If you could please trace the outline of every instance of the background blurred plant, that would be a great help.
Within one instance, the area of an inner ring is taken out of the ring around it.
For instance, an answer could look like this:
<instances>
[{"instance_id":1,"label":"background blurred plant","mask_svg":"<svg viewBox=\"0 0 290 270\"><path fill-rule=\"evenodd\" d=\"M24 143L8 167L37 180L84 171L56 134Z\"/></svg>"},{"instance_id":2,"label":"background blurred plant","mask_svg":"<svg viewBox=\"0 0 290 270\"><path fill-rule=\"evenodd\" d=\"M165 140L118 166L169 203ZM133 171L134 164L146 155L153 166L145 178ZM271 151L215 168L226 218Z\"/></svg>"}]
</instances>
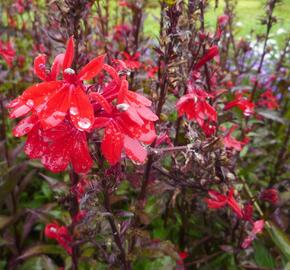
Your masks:
<instances>
[{"instance_id":1,"label":"background blurred plant","mask_svg":"<svg viewBox=\"0 0 290 270\"><path fill-rule=\"evenodd\" d=\"M279 33L278 43L272 37L273 30L279 26L280 20L275 11L288 3L275 0L265 1L265 14L260 19L258 34L253 31L246 37L240 38L237 16L240 1L215 1L215 8L224 10L214 23L207 24L207 16L212 18L211 12L213 1L192 0L134 1L64 0L48 1L18 0L1 3L0 50L1 138L0 227L1 235L0 268L7 269L278 269L289 267L289 170L290 111L289 102L289 33ZM11 119L32 113L17 124ZM149 22L148 15L160 13L153 22ZM148 29L148 23L155 26L155 37ZM27 139L14 138L24 135L28 134Z\"/></svg>"}]
</instances>

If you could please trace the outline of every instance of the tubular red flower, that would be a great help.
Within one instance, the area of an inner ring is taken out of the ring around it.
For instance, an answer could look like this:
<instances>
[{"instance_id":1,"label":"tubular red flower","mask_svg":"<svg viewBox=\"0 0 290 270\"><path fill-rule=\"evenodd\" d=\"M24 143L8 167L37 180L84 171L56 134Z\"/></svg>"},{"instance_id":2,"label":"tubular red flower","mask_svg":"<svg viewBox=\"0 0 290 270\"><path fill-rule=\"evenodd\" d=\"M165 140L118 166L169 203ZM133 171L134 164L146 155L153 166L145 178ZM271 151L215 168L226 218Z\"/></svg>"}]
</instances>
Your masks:
<instances>
[{"instance_id":1,"label":"tubular red flower","mask_svg":"<svg viewBox=\"0 0 290 270\"><path fill-rule=\"evenodd\" d=\"M212 46L207 52L197 63L194 67L195 70L197 70L201 67L206 63L211 60L216 56L217 56L219 52L218 47L219 46Z\"/></svg>"},{"instance_id":2,"label":"tubular red flower","mask_svg":"<svg viewBox=\"0 0 290 270\"><path fill-rule=\"evenodd\" d=\"M64 226L59 226L58 224L54 223L49 223L51 224L47 224L45 228L45 234L47 238L49 238L57 240L57 241L70 255L72 252L72 250L71 245L73 240L71 235L69 234L68 229Z\"/></svg>"},{"instance_id":3,"label":"tubular red flower","mask_svg":"<svg viewBox=\"0 0 290 270\"><path fill-rule=\"evenodd\" d=\"M211 198L206 198L205 200L209 208L214 209L222 208L226 206L227 205L234 211L239 218L241 218L243 217L242 210L239 205L237 201L234 198L234 190L232 187L229 191L227 196L224 195L214 190L209 190L208 194L210 197Z\"/></svg>"},{"instance_id":4,"label":"tubular red flower","mask_svg":"<svg viewBox=\"0 0 290 270\"><path fill-rule=\"evenodd\" d=\"M212 97L204 91L199 89L194 89L196 90L191 90L192 92L181 97L178 101L176 105L177 110L179 116L186 115L189 120L195 120L207 135L211 135L215 132L215 128L213 128L214 124L207 123L211 121L211 122L216 123L217 121L217 113L215 109L206 101L206 98Z\"/></svg>"},{"instance_id":5,"label":"tubular red flower","mask_svg":"<svg viewBox=\"0 0 290 270\"><path fill-rule=\"evenodd\" d=\"M249 138L246 137L242 140L244 141L239 141L232 136L232 135L237 128L238 127L237 125L233 125L228 131L224 137L223 138L223 142L225 147L228 148L234 149L238 151L241 151L245 145L249 142Z\"/></svg>"}]
</instances>

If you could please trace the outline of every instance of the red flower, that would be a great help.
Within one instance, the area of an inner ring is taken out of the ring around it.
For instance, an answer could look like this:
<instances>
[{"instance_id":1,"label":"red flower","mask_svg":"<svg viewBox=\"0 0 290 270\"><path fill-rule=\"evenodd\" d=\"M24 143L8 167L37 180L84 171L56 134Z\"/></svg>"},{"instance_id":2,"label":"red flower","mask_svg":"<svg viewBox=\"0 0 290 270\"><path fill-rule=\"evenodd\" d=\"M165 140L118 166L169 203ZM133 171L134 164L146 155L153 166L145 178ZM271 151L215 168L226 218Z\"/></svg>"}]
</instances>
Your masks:
<instances>
[{"instance_id":1,"label":"red flower","mask_svg":"<svg viewBox=\"0 0 290 270\"><path fill-rule=\"evenodd\" d=\"M275 95L274 97L271 89L267 89L264 93L261 94L259 99L257 103L258 105L262 107L266 107L271 110L277 109L279 105L278 104Z\"/></svg>"},{"instance_id":2,"label":"red flower","mask_svg":"<svg viewBox=\"0 0 290 270\"><path fill-rule=\"evenodd\" d=\"M149 66L147 69L147 78L154 78L156 73L158 72L158 66Z\"/></svg>"},{"instance_id":3,"label":"red flower","mask_svg":"<svg viewBox=\"0 0 290 270\"><path fill-rule=\"evenodd\" d=\"M178 253L180 258L181 259L177 261L178 266L179 265L183 265L184 264L184 260L189 256L188 252L182 251Z\"/></svg>"},{"instance_id":4,"label":"red flower","mask_svg":"<svg viewBox=\"0 0 290 270\"><path fill-rule=\"evenodd\" d=\"M269 202L273 204L274 206L279 200L279 195L278 191L274 188L270 188L265 190L261 193L260 198L261 200Z\"/></svg>"},{"instance_id":5,"label":"red flower","mask_svg":"<svg viewBox=\"0 0 290 270\"><path fill-rule=\"evenodd\" d=\"M217 122L217 113L215 109L205 100L212 96L200 89L194 89L190 93L183 96L179 99L176 105L178 111L178 115L181 116L185 113L189 120L195 120L207 134L211 135L215 130L214 128L210 127L208 121Z\"/></svg>"},{"instance_id":6,"label":"red flower","mask_svg":"<svg viewBox=\"0 0 290 270\"><path fill-rule=\"evenodd\" d=\"M229 16L225 14L220 16L219 16L217 20L217 27L216 31L215 36L217 39L221 39L220 38L222 34L223 30L228 22L229 20Z\"/></svg>"},{"instance_id":7,"label":"red flower","mask_svg":"<svg viewBox=\"0 0 290 270\"><path fill-rule=\"evenodd\" d=\"M9 67L11 67L15 56L15 50L14 50L11 42L9 41L5 43L0 40L0 53Z\"/></svg>"},{"instance_id":8,"label":"red flower","mask_svg":"<svg viewBox=\"0 0 290 270\"><path fill-rule=\"evenodd\" d=\"M236 213L239 218L241 218L243 217L242 210L238 203L237 202L234 198L234 190L232 187L229 191L227 196L220 193L214 190L209 190L208 193L210 197L211 198L206 198L205 200L209 208L214 209L222 208L226 206L227 205Z\"/></svg>"},{"instance_id":9,"label":"red flower","mask_svg":"<svg viewBox=\"0 0 290 270\"><path fill-rule=\"evenodd\" d=\"M172 147L174 146L174 145L171 140L169 136L166 132L163 132L159 134L157 138L155 143L155 147L157 147L162 144L164 143Z\"/></svg>"},{"instance_id":10,"label":"red flower","mask_svg":"<svg viewBox=\"0 0 290 270\"><path fill-rule=\"evenodd\" d=\"M244 240L241 246L241 247L245 249L249 247L254 239L256 238L256 235L262 232L265 224L265 221L261 219L253 223L253 227L251 232L250 233Z\"/></svg>"},{"instance_id":11,"label":"red flower","mask_svg":"<svg viewBox=\"0 0 290 270\"><path fill-rule=\"evenodd\" d=\"M231 107L236 107L240 108L245 116L249 116L253 114L254 112L254 110L255 104L249 100L249 98L244 97L242 93L236 93L235 95L235 99L225 105L224 110L227 110L233 108Z\"/></svg>"},{"instance_id":12,"label":"red flower","mask_svg":"<svg viewBox=\"0 0 290 270\"><path fill-rule=\"evenodd\" d=\"M32 159L40 159L43 165L48 169L56 173L65 170L70 162L77 173L85 173L92 167L93 161L90 155L87 143L86 133L78 130L67 120L64 121L57 126L48 130L42 130L37 122L37 118L33 115L30 117L26 118L19 123L14 130L14 135L20 136L28 134L27 140L25 146L25 153Z\"/></svg>"},{"instance_id":13,"label":"red flower","mask_svg":"<svg viewBox=\"0 0 290 270\"><path fill-rule=\"evenodd\" d=\"M122 61L125 65L125 67L132 70L140 68L141 64L139 61L140 53L141 52L137 52L132 56L126 52L124 52L122 53L123 57Z\"/></svg>"},{"instance_id":14,"label":"red flower","mask_svg":"<svg viewBox=\"0 0 290 270\"><path fill-rule=\"evenodd\" d=\"M123 149L128 157L135 162L139 163L143 163L147 156L147 152L140 143L150 144L155 140L156 135L153 122L159 119L149 108L151 105L151 101L136 93L128 90L128 82L124 79L121 80L114 71L112 68L110 71L114 79L114 83L101 95L97 93L92 93L91 97L97 100L99 104L103 107L104 111L96 118L94 126L96 128L105 128L105 131L101 146L102 152L111 165L115 164L120 160ZM118 89L118 93L117 102L115 108L102 96L109 96L114 97L116 89Z\"/></svg>"},{"instance_id":15,"label":"red flower","mask_svg":"<svg viewBox=\"0 0 290 270\"><path fill-rule=\"evenodd\" d=\"M247 203L242 210L243 218L243 219L247 221L252 222L253 214L253 204L251 203Z\"/></svg>"},{"instance_id":16,"label":"red flower","mask_svg":"<svg viewBox=\"0 0 290 270\"><path fill-rule=\"evenodd\" d=\"M82 130L87 130L91 128L94 120L94 111L88 97L85 92L86 88L82 81L92 79L101 71L104 59L104 55L95 58L84 67L83 67L77 75L74 70L70 68L73 61L74 51L74 42L72 36L68 43L65 55L61 55L57 56L50 72L46 72L45 67L46 60L44 56L38 56L35 60L34 70L38 77L46 81L30 87L18 98L9 105L13 110L10 115L12 118L21 116L26 114L32 110L36 113L43 129L48 129L59 125L65 119L69 110L70 119L77 129ZM55 81L59 70L61 65L62 68L64 80Z\"/></svg>"},{"instance_id":17,"label":"red flower","mask_svg":"<svg viewBox=\"0 0 290 270\"><path fill-rule=\"evenodd\" d=\"M237 129L238 126L237 125L233 125L226 134L223 139L223 142L226 148L230 148L234 149L238 151L241 151L244 146L245 145L249 142L249 138L246 137L242 140L244 141L239 141L232 136L233 132Z\"/></svg>"},{"instance_id":18,"label":"red flower","mask_svg":"<svg viewBox=\"0 0 290 270\"><path fill-rule=\"evenodd\" d=\"M218 52L218 47L216 46L212 46L207 52L197 63L194 67L194 70L198 70L201 67L207 62L211 60L216 56L218 55L219 51Z\"/></svg>"},{"instance_id":19,"label":"red flower","mask_svg":"<svg viewBox=\"0 0 290 270\"><path fill-rule=\"evenodd\" d=\"M47 224L45 228L45 234L47 238L56 239L60 246L61 245L70 255L72 252L72 250L71 245L73 240L66 227L64 226L59 226L58 224L54 223L49 223L51 224Z\"/></svg>"}]
</instances>

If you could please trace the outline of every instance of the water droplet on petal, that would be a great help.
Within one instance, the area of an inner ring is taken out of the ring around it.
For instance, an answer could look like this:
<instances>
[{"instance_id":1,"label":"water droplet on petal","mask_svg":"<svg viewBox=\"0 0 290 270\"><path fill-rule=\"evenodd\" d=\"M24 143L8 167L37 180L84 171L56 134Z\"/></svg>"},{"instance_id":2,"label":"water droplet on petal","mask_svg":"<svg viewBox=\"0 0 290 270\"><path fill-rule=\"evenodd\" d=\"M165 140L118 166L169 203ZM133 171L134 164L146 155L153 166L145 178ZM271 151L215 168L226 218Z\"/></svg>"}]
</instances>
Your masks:
<instances>
[{"instance_id":1,"label":"water droplet on petal","mask_svg":"<svg viewBox=\"0 0 290 270\"><path fill-rule=\"evenodd\" d=\"M50 230L52 232L57 232L57 229L53 227L51 227Z\"/></svg>"},{"instance_id":2,"label":"water droplet on petal","mask_svg":"<svg viewBox=\"0 0 290 270\"><path fill-rule=\"evenodd\" d=\"M72 75L73 74L75 74L75 71L74 70L70 68L66 68L64 71L64 73Z\"/></svg>"},{"instance_id":3,"label":"water droplet on petal","mask_svg":"<svg viewBox=\"0 0 290 270\"><path fill-rule=\"evenodd\" d=\"M76 107L71 107L69 111L71 115L75 115L74 116L78 114L79 112L78 108Z\"/></svg>"},{"instance_id":4,"label":"water droplet on petal","mask_svg":"<svg viewBox=\"0 0 290 270\"><path fill-rule=\"evenodd\" d=\"M116 105L116 107L120 112L124 112L128 110L130 106L130 105L125 103L121 103L121 104Z\"/></svg>"},{"instance_id":5,"label":"water droplet on petal","mask_svg":"<svg viewBox=\"0 0 290 270\"><path fill-rule=\"evenodd\" d=\"M87 118L82 118L77 122L79 123L77 123L80 129L86 129L90 128L92 124L90 120Z\"/></svg>"},{"instance_id":6,"label":"water droplet on petal","mask_svg":"<svg viewBox=\"0 0 290 270\"><path fill-rule=\"evenodd\" d=\"M33 107L34 103L35 102L31 99L28 99L26 103L26 105L30 107L30 108Z\"/></svg>"}]
</instances>

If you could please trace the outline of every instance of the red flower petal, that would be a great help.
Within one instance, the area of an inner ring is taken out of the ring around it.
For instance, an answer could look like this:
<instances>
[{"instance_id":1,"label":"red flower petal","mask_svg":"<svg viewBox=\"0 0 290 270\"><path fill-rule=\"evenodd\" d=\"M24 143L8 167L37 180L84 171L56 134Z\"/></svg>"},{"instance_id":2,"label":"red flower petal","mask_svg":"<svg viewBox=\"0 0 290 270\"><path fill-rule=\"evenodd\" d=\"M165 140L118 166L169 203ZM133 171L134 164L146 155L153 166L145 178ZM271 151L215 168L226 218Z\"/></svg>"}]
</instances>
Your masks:
<instances>
[{"instance_id":1,"label":"red flower petal","mask_svg":"<svg viewBox=\"0 0 290 270\"><path fill-rule=\"evenodd\" d=\"M63 63L63 72L66 69L71 67L73 61L74 55L74 41L73 36L71 36L68 41L64 58Z\"/></svg>"},{"instance_id":2,"label":"red flower petal","mask_svg":"<svg viewBox=\"0 0 290 270\"><path fill-rule=\"evenodd\" d=\"M46 104L44 108L39 112L38 111L38 116L44 129L48 129L56 126L63 121L67 113L69 106L69 90L65 88L66 89L61 89L54 94L49 100Z\"/></svg>"},{"instance_id":3,"label":"red flower petal","mask_svg":"<svg viewBox=\"0 0 290 270\"><path fill-rule=\"evenodd\" d=\"M59 81L52 81L48 82L44 82L37 84L34 85L25 90L21 96L23 100L27 101L31 99L34 103L33 107L37 106L43 102L46 99L57 91L63 84L63 82Z\"/></svg>"},{"instance_id":4,"label":"red flower petal","mask_svg":"<svg viewBox=\"0 0 290 270\"><path fill-rule=\"evenodd\" d=\"M57 224L51 223L52 224L47 224L45 228L45 235L47 238L56 239L58 234L59 226Z\"/></svg>"},{"instance_id":5,"label":"red flower petal","mask_svg":"<svg viewBox=\"0 0 290 270\"><path fill-rule=\"evenodd\" d=\"M37 117L33 115L30 116L26 118L25 118L17 124L17 125L13 130L13 135L16 137L20 137L26 134L32 130L32 129L35 125L37 121Z\"/></svg>"},{"instance_id":6,"label":"red flower petal","mask_svg":"<svg viewBox=\"0 0 290 270\"><path fill-rule=\"evenodd\" d=\"M217 54L218 56L219 51L218 50L218 46L212 46L207 52L198 62L195 66L195 70L199 69L202 66L207 62L214 58Z\"/></svg>"},{"instance_id":7,"label":"red flower petal","mask_svg":"<svg viewBox=\"0 0 290 270\"><path fill-rule=\"evenodd\" d=\"M153 143L153 142L156 138L156 133L154 125L152 122L147 122L146 124L142 126L142 132L138 139L144 143L149 144Z\"/></svg>"},{"instance_id":8,"label":"red flower petal","mask_svg":"<svg viewBox=\"0 0 290 270\"><path fill-rule=\"evenodd\" d=\"M145 119L149 121L157 121L159 119L157 115L153 113L150 109L144 106L137 108L137 110L138 114L144 119Z\"/></svg>"},{"instance_id":9,"label":"red flower petal","mask_svg":"<svg viewBox=\"0 0 290 270\"><path fill-rule=\"evenodd\" d=\"M46 64L47 56L45 55L38 55L34 60L34 72L41 80L45 81L47 76L46 71Z\"/></svg>"},{"instance_id":10,"label":"red flower petal","mask_svg":"<svg viewBox=\"0 0 290 270\"><path fill-rule=\"evenodd\" d=\"M80 87L76 87L73 91L71 98L70 107L70 117L75 127L80 130L87 130L91 128L94 122L94 113L93 108L90 102L88 97Z\"/></svg>"},{"instance_id":11,"label":"red flower petal","mask_svg":"<svg viewBox=\"0 0 290 270\"><path fill-rule=\"evenodd\" d=\"M54 81L57 77L59 73L61 68L62 68L64 60L64 56L65 56L64 54L60 54L56 56L53 63L51 68L50 79Z\"/></svg>"},{"instance_id":12,"label":"red flower petal","mask_svg":"<svg viewBox=\"0 0 290 270\"><path fill-rule=\"evenodd\" d=\"M151 106L152 102L150 100L143 96L137 93L130 91L128 91L126 95L126 97L129 101L133 102L138 105L143 105L148 107Z\"/></svg>"},{"instance_id":13,"label":"red flower petal","mask_svg":"<svg viewBox=\"0 0 290 270\"><path fill-rule=\"evenodd\" d=\"M74 171L78 173L85 173L89 171L93 164L93 161L90 155L90 154L85 133L81 133L76 140L73 149L72 148L71 160L73 167Z\"/></svg>"},{"instance_id":14,"label":"red flower petal","mask_svg":"<svg viewBox=\"0 0 290 270\"><path fill-rule=\"evenodd\" d=\"M111 118L103 117L96 117L94 123L93 128L103 128L107 126L111 120L109 119Z\"/></svg>"},{"instance_id":15,"label":"red flower petal","mask_svg":"<svg viewBox=\"0 0 290 270\"><path fill-rule=\"evenodd\" d=\"M147 152L140 144L137 139L133 139L127 136L125 136L124 141L124 146L126 155L132 160L138 163L144 163L144 160L145 162L147 156Z\"/></svg>"},{"instance_id":16,"label":"red flower petal","mask_svg":"<svg viewBox=\"0 0 290 270\"><path fill-rule=\"evenodd\" d=\"M69 140L55 140L48 148L48 144L46 147L44 155L42 155L41 160L42 164L49 170L55 173L61 172L61 171L65 170L68 165L70 160L71 148L71 141Z\"/></svg>"},{"instance_id":17,"label":"red flower petal","mask_svg":"<svg viewBox=\"0 0 290 270\"><path fill-rule=\"evenodd\" d=\"M125 113L129 116L130 119L140 126L141 126L145 123L144 122L137 112L136 108L132 106L130 106L126 111Z\"/></svg>"},{"instance_id":18,"label":"red flower petal","mask_svg":"<svg viewBox=\"0 0 290 270\"><path fill-rule=\"evenodd\" d=\"M121 81L121 85L118 93L117 103L119 104L124 103L125 98L127 93L128 93L128 81L124 79Z\"/></svg>"},{"instance_id":19,"label":"red flower petal","mask_svg":"<svg viewBox=\"0 0 290 270\"><path fill-rule=\"evenodd\" d=\"M112 123L111 123L106 127L105 132L105 134L102 141L101 148L103 154L110 164L113 165L117 163L120 159L122 150L123 149L124 137L123 135L117 127Z\"/></svg>"},{"instance_id":20,"label":"red flower petal","mask_svg":"<svg viewBox=\"0 0 290 270\"><path fill-rule=\"evenodd\" d=\"M17 118L22 116L28 113L31 109L31 107L30 107L25 104L19 104L17 107L10 111L9 117L12 118Z\"/></svg>"},{"instance_id":21,"label":"red flower petal","mask_svg":"<svg viewBox=\"0 0 290 270\"><path fill-rule=\"evenodd\" d=\"M90 93L90 97L97 101L101 106L107 113L112 113L113 108L112 108L111 104L109 104L107 100L100 94L96 92L92 92L94 93Z\"/></svg>"},{"instance_id":22,"label":"red flower petal","mask_svg":"<svg viewBox=\"0 0 290 270\"><path fill-rule=\"evenodd\" d=\"M41 130L39 129L39 125L36 125L28 134L28 136L26 141L24 150L27 155L32 159L36 159L41 157L44 153L44 149L42 137L40 136Z\"/></svg>"},{"instance_id":23,"label":"red flower petal","mask_svg":"<svg viewBox=\"0 0 290 270\"><path fill-rule=\"evenodd\" d=\"M81 80L90 80L98 74L102 69L105 56L106 55L102 55L97 57L92 60L79 71L78 78Z\"/></svg>"},{"instance_id":24,"label":"red flower petal","mask_svg":"<svg viewBox=\"0 0 290 270\"><path fill-rule=\"evenodd\" d=\"M117 84L119 83L120 79L118 74L116 70L112 67L106 64L104 64L103 67L104 70L109 73L109 74Z\"/></svg>"}]
</instances>

